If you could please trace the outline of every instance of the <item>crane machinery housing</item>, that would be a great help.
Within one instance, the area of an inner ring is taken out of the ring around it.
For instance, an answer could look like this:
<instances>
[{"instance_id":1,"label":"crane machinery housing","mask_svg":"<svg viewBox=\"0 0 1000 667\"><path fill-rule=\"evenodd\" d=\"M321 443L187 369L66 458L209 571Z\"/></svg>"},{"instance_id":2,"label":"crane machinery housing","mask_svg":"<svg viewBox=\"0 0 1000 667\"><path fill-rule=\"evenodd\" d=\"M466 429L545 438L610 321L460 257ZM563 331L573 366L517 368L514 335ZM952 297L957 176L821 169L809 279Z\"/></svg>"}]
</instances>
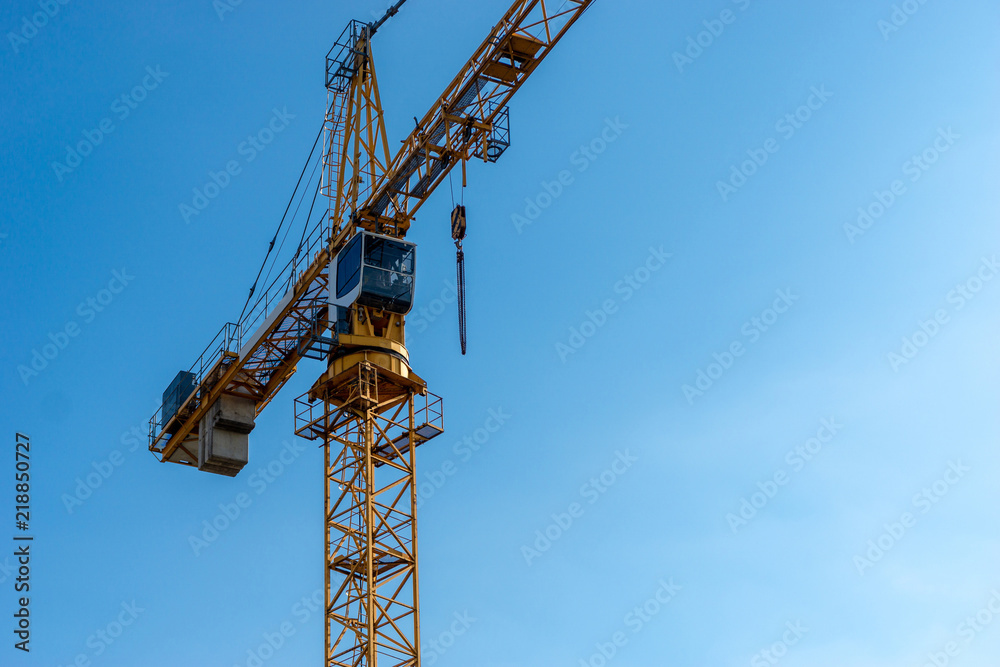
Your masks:
<instances>
[{"instance_id":1,"label":"crane machinery housing","mask_svg":"<svg viewBox=\"0 0 1000 667\"><path fill-rule=\"evenodd\" d=\"M398 0L378 22L351 21L326 57L327 112L309 160L322 168L296 253L258 295L256 281L238 322L226 324L190 369L179 373L163 395L163 403L150 421L150 450L159 460L235 477L249 461L249 437L257 417L290 379L303 359L326 361L326 369L306 394L294 400L296 435L321 442L325 469L325 667L420 666L420 643L415 456L417 447L444 432L442 401L411 368L405 340L405 317L414 304L416 279L416 246L405 238L418 210L455 167L474 159L495 163L510 145L508 102L594 0L516 0L394 154L390 152L372 52L372 37L407 1ZM452 235L457 247L460 284L464 282L465 208L458 206L452 216ZM311 214L320 191L328 204L315 222ZM462 348L465 352L464 293L459 292Z\"/></svg>"}]
</instances>

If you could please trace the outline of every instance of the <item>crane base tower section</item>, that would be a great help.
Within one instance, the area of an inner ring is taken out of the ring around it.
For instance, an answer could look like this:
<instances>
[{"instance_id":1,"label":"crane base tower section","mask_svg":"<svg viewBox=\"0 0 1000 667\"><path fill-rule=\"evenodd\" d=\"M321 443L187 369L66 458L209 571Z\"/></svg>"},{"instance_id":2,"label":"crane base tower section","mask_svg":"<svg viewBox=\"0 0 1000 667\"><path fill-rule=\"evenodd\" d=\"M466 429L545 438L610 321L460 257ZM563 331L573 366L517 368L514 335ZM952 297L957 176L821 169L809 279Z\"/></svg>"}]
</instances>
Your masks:
<instances>
[{"instance_id":1,"label":"crane base tower section","mask_svg":"<svg viewBox=\"0 0 1000 667\"><path fill-rule=\"evenodd\" d=\"M423 381L411 374L406 377L365 359L351 368L320 379L310 392L296 401L296 434L311 440L323 440L325 454L326 590L326 667L416 667L419 663L420 632L417 551L415 450L419 445L443 432L442 399L427 392Z\"/></svg>"}]
</instances>

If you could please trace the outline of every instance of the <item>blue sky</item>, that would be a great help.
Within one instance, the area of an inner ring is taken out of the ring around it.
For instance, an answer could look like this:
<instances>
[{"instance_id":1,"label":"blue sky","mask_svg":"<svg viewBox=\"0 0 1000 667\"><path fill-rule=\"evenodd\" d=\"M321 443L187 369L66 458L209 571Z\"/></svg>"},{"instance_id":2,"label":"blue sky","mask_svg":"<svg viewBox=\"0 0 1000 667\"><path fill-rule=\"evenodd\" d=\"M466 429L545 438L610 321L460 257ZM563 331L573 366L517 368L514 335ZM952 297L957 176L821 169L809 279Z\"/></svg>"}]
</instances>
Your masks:
<instances>
[{"instance_id":1,"label":"blue sky","mask_svg":"<svg viewBox=\"0 0 1000 667\"><path fill-rule=\"evenodd\" d=\"M816 3L746 0L679 3L604 0L585 16L511 104L513 145L497 165L471 165L468 204L469 356L461 358L449 285L454 271L447 190L422 208L410 236L420 247L417 306L409 327L412 364L446 404L446 434L419 451L422 480L451 464L457 472L423 501L420 512L422 624L425 637L451 645L426 651L424 665L783 665L884 667L994 664L1000 643L997 527L998 259L998 5L988 0ZM33 439L33 651L25 657L4 641L2 664L127 666L240 665L285 623L294 631L264 665L319 664L323 622L304 603L322 584L322 452L292 436L292 403L323 369L309 361L257 422L248 470L233 480L157 463L138 440L165 387L239 310L322 119L324 55L349 19L380 16L388 2L274 4L248 0L221 15L210 0L93 6L69 0L36 30L27 27L41 5L15 0L0 8L2 43L0 274L4 282L1 434L8 446L1 490L11 499L14 432ZM505 1L414 0L376 36L375 53L391 143L403 138L506 9ZM217 539L196 555L188 540L243 493L252 501ZM234 159L241 169L200 214L186 221L179 208ZM270 482L251 477L289 446L295 460ZM242 147L278 114L282 128L262 151ZM111 471L80 505L65 503L82 479ZM20 372L51 341L65 345L36 374ZM66 147L100 134L101 141L76 164ZM123 614L132 623L110 644L98 637ZM3 617L14 604L11 577L1 568ZM490 410L505 422L484 441Z\"/></svg>"}]
</instances>

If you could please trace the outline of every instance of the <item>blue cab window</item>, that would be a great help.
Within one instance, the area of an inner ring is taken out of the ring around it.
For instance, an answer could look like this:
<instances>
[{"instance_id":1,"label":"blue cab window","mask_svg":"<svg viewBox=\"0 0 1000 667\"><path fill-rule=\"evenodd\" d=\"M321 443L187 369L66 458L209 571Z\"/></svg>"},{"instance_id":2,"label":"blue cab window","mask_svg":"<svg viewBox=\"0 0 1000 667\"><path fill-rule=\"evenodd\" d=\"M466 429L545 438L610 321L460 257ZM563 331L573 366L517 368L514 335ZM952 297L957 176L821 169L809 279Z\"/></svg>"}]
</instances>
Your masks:
<instances>
[{"instance_id":1,"label":"blue cab window","mask_svg":"<svg viewBox=\"0 0 1000 667\"><path fill-rule=\"evenodd\" d=\"M344 252L339 255L337 269L337 298L342 298L356 287L360 278L361 266L361 255L363 234L357 234L348 244Z\"/></svg>"}]
</instances>

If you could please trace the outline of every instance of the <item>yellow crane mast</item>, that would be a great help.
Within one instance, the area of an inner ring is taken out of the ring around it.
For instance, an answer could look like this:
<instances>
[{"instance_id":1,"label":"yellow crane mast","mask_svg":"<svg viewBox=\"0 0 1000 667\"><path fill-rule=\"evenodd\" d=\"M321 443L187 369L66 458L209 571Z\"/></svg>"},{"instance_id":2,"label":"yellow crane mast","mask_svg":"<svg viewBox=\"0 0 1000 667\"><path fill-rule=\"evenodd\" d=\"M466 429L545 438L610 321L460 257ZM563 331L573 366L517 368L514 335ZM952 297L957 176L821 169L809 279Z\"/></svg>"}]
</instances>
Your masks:
<instances>
[{"instance_id":1,"label":"yellow crane mast","mask_svg":"<svg viewBox=\"0 0 1000 667\"><path fill-rule=\"evenodd\" d=\"M508 101L594 0L517 0L394 154L390 154L371 46L372 36L407 0L399 0L378 23L351 22L327 56L328 105L323 132L321 192L329 199L328 211L314 226L308 221L295 255L236 323L227 323L190 370L178 374L150 422L150 449L159 460L235 477L249 460L249 436L255 420L306 358L327 361L327 368L305 395L295 400L296 435L323 442L325 478L326 667L420 666L420 634L416 512L415 449L443 432L443 403L411 369L405 342L405 319L414 299L416 246L404 240L418 210L455 166L475 158L494 163L509 146ZM464 208L452 215L461 271Z\"/></svg>"}]
</instances>

